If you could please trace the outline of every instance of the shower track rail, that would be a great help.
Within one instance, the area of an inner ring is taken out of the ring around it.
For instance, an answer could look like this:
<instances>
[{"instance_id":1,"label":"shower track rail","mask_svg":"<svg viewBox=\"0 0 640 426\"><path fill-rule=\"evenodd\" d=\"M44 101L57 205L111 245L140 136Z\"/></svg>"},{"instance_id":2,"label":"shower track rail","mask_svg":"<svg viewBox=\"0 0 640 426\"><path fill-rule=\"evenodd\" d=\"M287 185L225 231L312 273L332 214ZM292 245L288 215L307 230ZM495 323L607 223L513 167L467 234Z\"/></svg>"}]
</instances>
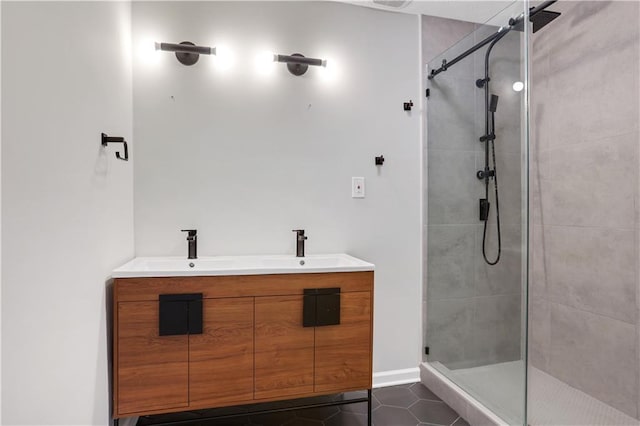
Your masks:
<instances>
[{"instance_id":1,"label":"shower track rail","mask_svg":"<svg viewBox=\"0 0 640 426\"><path fill-rule=\"evenodd\" d=\"M456 57L450 61L443 59L441 67L437 69L432 69L428 77L430 79L443 72L463 59L496 39L501 38L507 33L515 28L523 22L524 18L524 14L522 14L516 18L510 18L508 27L502 27L495 33L486 38ZM548 0L529 10L529 19L544 10L558 0Z\"/></svg>"}]
</instances>

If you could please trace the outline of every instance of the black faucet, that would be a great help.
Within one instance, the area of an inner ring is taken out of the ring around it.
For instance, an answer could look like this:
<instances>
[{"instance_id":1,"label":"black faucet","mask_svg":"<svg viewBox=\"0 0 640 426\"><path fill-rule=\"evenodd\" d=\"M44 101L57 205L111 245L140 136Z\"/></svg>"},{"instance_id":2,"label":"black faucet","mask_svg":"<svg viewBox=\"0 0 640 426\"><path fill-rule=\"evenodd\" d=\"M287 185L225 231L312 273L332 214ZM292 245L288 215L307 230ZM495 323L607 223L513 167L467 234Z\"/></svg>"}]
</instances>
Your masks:
<instances>
[{"instance_id":1,"label":"black faucet","mask_svg":"<svg viewBox=\"0 0 640 426\"><path fill-rule=\"evenodd\" d=\"M305 231L305 230L302 229L298 230L293 230L294 233L295 231L297 235L296 246L296 257L304 257L305 255L305 251L304 247L305 241L308 238L304 235Z\"/></svg>"},{"instance_id":2,"label":"black faucet","mask_svg":"<svg viewBox=\"0 0 640 426\"><path fill-rule=\"evenodd\" d=\"M188 245L188 259L197 259L197 230L193 229L189 230L181 230L181 232L186 232L188 233L187 237Z\"/></svg>"}]
</instances>

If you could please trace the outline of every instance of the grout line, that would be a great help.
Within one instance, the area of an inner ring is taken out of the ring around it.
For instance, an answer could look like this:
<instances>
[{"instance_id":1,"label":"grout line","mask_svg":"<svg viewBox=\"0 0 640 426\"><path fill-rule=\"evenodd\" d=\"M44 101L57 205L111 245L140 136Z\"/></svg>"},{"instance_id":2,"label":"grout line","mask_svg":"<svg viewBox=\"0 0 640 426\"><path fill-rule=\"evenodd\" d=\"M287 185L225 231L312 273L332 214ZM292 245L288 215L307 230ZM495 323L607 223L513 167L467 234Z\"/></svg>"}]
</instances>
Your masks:
<instances>
[{"instance_id":1,"label":"grout line","mask_svg":"<svg viewBox=\"0 0 640 426\"><path fill-rule=\"evenodd\" d=\"M633 326L637 325L633 322L626 321L604 314L592 311L591 310L573 306L566 303L558 302L551 300L552 299L542 298L549 303L563 306L579 311L598 316L606 318L610 320L619 322Z\"/></svg>"},{"instance_id":2,"label":"grout line","mask_svg":"<svg viewBox=\"0 0 640 426\"><path fill-rule=\"evenodd\" d=\"M445 298L431 298L432 301L451 301L460 300L481 299L495 297L517 296L521 296L523 292L518 292L516 293L501 293L486 295L474 295L457 297Z\"/></svg>"},{"instance_id":3,"label":"grout line","mask_svg":"<svg viewBox=\"0 0 640 426\"><path fill-rule=\"evenodd\" d=\"M638 227L628 227L606 226L599 226L567 224L552 224L536 223L532 225L535 226L557 228L559 227L564 228L599 229L606 230L635 231Z\"/></svg>"},{"instance_id":4,"label":"grout line","mask_svg":"<svg viewBox=\"0 0 640 426\"><path fill-rule=\"evenodd\" d=\"M538 153L542 153L551 152L562 149L570 148L582 145L590 144L594 144L608 140L618 138L624 136L634 135L638 133L637 127L635 130L627 130L623 132L619 133L611 134L611 135L593 139L582 139L578 142L574 142L567 144L563 144L559 146L551 148L540 149L540 146L534 148Z\"/></svg>"},{"instance_id":5,"label":"grout line","mask_svg":"<svg viewBox=\"0 0 640 426\"><path fill-rule=\"evenodd\" d=\"M464 149L464 150L455 149L435 148L431 147L427 147L427 152L433 151L440 152L445 152L466 153L472 153L474 154L479 153L483 153L483 151L469 150Z\"/></svg>"},{"instance_id":6,"label":"grout line","mask_svg":"<svg viewBox=\"0 0 640 426\"><path fill-rule=\"evenodd\" d=\"M460 227L465 226L469 227L472 226L483 226L483 222L479 221L475 221L472 223L431 223L425 222L424 227L452 227L456 226ZM514 225L512 226L520 225L520 221L504 221L504 224L509 225ZM502 219L501 224L502 226Z\"/></svg>"}]
</instances>

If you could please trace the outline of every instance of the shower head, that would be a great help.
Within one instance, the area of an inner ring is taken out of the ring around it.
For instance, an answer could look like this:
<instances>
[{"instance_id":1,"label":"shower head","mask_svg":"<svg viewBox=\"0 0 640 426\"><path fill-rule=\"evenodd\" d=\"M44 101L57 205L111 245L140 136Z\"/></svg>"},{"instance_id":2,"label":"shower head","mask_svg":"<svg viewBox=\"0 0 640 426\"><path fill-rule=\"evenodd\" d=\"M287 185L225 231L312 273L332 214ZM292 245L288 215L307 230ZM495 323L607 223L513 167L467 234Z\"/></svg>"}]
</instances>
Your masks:
<instances>
[{"instance_id":1,"label":"shower head","mask_svg":"<svg viewBox=\"0 0 640 426\"><path fill-rule=\"evenodd\" d=\"M529 20L533 25L532 33L536 33L536 32L561 15L560 12L549 11L544 9L556 1L548 1L535 8L534 7L530 8L530 15ZM523 21L524 20L520 19L513 25L512 29L519 31L524 31L524 26Z\"/></svg>"},{"instance_id":2,"label":"shower head","mask_svg":"<svg viewBox=\"0 0 640 426\"><path fill-rule=\"evenodd\" d=\"M489 108L489 111L495 113L497 109L497 105L499 97L496 95L492 94L491 97Z\"/></svg>"},{"instance_id":3,"label":"shower head","mask_svg":"<svg viewBox=\"0 0 640 426\"><path fill-rule=\"evenodd\" d=\"M530 18L530 20L533 24L533 33L537 33L536 32L561 15L561 13L552 11L543 10L538 13Z\"/></svg>"}]
</instances>

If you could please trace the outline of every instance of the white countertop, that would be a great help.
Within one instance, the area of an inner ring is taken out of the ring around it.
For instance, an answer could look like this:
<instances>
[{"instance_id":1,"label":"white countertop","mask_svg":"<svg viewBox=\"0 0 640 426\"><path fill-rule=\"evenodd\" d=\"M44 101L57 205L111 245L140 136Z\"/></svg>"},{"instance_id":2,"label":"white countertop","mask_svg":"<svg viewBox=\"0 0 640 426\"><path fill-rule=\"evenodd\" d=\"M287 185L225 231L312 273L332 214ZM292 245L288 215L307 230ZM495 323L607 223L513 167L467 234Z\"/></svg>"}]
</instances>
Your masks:
<instances>
[{"instance_id":1,"label":"white countertop","mask_svg":"<svg viewBox=\"0 0 640 426\"><path fill-rule=\"evenodd\" d=\"M345 254L324 254L320 255L311 255L299 258L291 255L220 256L210 257L201 257L191 260L184 257L143 257L135 258L112 272L112 278L155 277L190 276L256 275L274 274L341 272L370 271L375 270L375 265Z\"/></svg>"}]
</instances>

